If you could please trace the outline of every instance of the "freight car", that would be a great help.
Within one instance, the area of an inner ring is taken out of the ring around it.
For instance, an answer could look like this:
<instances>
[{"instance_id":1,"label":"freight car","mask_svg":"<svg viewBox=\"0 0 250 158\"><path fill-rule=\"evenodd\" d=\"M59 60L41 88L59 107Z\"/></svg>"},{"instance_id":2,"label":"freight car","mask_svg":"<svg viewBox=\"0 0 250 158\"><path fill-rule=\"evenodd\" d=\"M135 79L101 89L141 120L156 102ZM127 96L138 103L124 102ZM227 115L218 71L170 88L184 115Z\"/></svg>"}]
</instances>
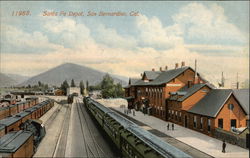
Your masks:
<instances>
[{"instance_id":1,"label":"freight car","mask_svg":"<svg viewBox=\"0 0 250 158\"><path fill-rule=\"evenodd\" d=\"M0 137L9 132L14 131L20 130L21 128L20 129L21 124L25 122L30 119L37 119L41 117L44 114L54 105L54 101L50 100L46 100L46 101L40 103L35 106L32 107L13 116L5 118L5 119L0 120Z\"/></svg>"},{"instance_id":2,"label":"freight car","mask_svg":"<svg viewBox=\"0 0 250 158\"><path fill-rule=\"evenodd\" d=\"M36 105L37 103L38 105L38 98L36 97L32 97L30 98L26 98L26 101L20 102L15 103L17 104L12 104L8 106L4 107L0 107L0 120L5 118L16 114Z\"/></svg>"},{"instance_id":3,"label":"freight car","mask_svg":"<svg viewBox=\"0 0 250 158\"><path fill-rule=\"evenodd\" d=\"M72 104L73 102L74 96L75 95L72 94L68 95L67 100L68 104Z\"/></svg>"},{"instance_id":4,"label":"freight car","mask_svg":"<svg viewBox=\"0 0 250 158\"><path fill-rule=\"evenodd\" d=\"M0 138L0 157L10 157L8 158L15 157L26 157L28 158L33 156L34 152L33 147L34 147L33 143L33 139L34 137L32 133L33 132L20 130L21 131L13 131L4 136L5 137Z\"/></svg>"},{"instance_id":5,"label":"freight car","mask_svg":"<svg viewBox=\"0 0 250 158\"><path fill-rule=\"evenodd\" d=\"M189 158L191 156L178 149L163 141L154 135L147 131L139 127L134 123L115 112L99 103L88 97L83 98L84 104L91 113L95 118L99 124L104 130L108 135L120 151L123 157L134 158L141 158L145 157L152 158L158 158L169 157L167 158L182 157Z\"/></svg>"}]
</instances>

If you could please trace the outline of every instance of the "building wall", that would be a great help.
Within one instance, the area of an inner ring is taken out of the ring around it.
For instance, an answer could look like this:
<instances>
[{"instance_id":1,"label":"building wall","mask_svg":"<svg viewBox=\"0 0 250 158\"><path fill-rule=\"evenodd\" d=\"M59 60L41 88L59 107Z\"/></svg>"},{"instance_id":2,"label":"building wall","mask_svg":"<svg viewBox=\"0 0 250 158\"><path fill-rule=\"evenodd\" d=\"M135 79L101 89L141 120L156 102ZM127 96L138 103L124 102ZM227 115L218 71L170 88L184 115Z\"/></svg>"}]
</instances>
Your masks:
<instances>
[{"instance_id":1,"label":"building wall","mask_svg":"<svg viewBox=\"0 0 250 158\"><path fill-rule=\"evenodd\" d=\"M245 114L233 95L230 96L230 97L224 105L215 119L215 127L218 128L218 120L221 118L223 118L223 129L227 131L230 131L231 129L231 119L236 119L236 128L245 127L246 127L246 122L247 118L246 114ZM233 110L229 110L228 106L229 104L233 104L234 106Z\"/></svg>"},{"instance_id":2,"label":"building wall","mask_svg":"<svg viewBox=\"0 0 250 158\"><path fill-rule=\"evenodd\" d=\"M181 110L177 108L173 108L170 106L168 111L169 119L170 121L183 126L185 127L185 116L187 116L187 128L189 128L208 135L213 136L215 128L218 128L218 119L224 118L223 119L223 130L230 131L231 129L231 125L230 120L232 119L236 119L236 128L245 127L246 127L246 125L247 117L233 95L232 94L218 114L216 118L209 117L191 113L189 113L184 109ZM233 111L229 110L228 107L229 104L234 104L234 108ZM210 119L210 131L208 131L208 119ZM177 106L178 106L178 102L176 102L172 101L172 105ZM195 116L196 118L196 127L194 124ZM202 128L201 126L201 117L203 121ZM181 122L179 118L181 112ZM176 111L177 113L177 118L176 115Z\"/></svg>"},{"instance_id":3,"label":"building wall","mask_svg":"<svg viewBox=\"0 0 250 158\"><path fill-rule=\"evenodd\" d=\"M202 133L210 136L214 136L213 135L215 128L215 119L211 117L199 115L198 114L194 114L186 112L187 116L188 114L189 119L188 124L188 128L189 128ZM210 132L208 129L208 120L210 120ZM196 117L196 128L194 125L194 117ZM203 122L202 124L202 128L201 125L201 117Z\"/></svg>"},{"instance_id":4,"label":"building wall","mask_svg":"<svg viewBox=\"0 0 250 158\"><path fill-rule=\"evenodd\" d=\"M177 91L181 88L188 84L188 80L189 81L193 82L195 73L192 69L187 69L186 71L181 74L171 81L167 83L161 85L155 86L131 86L129 89L129 93L126 94L135 97L135 102L139 103L139 107L142 103L142 99L146 99L145 98L149 99L149 105L152 107L153 111L153 115L160 118L164 120L166 119L166 112L168 109L166 106L166 102L165 104L166 99L170 97L169 92L173 92Z\"/></svg>"},{"instance_id":5,"label":"building wall","mask_svg":"<svg viewBox=\"0 0 250 158\"><path fill-rule=\"evenodd\" d=\"M78 95L82 94L80 92L80 88L78 87L70 87L68 88L67 89L67 95L74 94L72 93L77 93Z\"/></svg>"}]
</instances>

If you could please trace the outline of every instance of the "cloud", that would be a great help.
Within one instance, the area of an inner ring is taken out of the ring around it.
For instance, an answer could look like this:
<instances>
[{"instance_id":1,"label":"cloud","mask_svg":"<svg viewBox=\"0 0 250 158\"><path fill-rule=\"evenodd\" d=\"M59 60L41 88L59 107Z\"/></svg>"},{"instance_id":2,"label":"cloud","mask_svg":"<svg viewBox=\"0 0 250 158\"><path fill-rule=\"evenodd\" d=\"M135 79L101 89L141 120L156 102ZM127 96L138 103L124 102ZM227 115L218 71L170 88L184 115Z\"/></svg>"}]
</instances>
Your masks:
<instances>
[{"instance_id":1,"label":"cloud","mask_svg":"<svg viewBox=\"0 0 250 158\"><path fill-rule=\"evenodd\" d=\"M75 20L68 18L62 18L55 17L51 18L43 19L45 21L44 28L50 33L52 33L52 36L56 37L53 42L56 42L60 44L65 46L67 48L73 48L77 49L78 48L82 45L88 45L89 43L93 43L94 41L90 35L90 30L87 26L82 23L77 23L76 20Z\"/></svg>"},{"instance_id":2,"label":"cloud","mask_svg":"<svg viewBox=\"0 0 250 158\"><path fill-rule=\"evenodd\" d=\"M133 37L126 35L125 36L118 34L118 32L113 28L107 28L105 25L101 24L100 24L98 28L93 32L95 32L93 36L94 36L96 41L100 43L104 44L110 47L115 48L132 49L136 47L137 46L137 42L134 37Z\"/></svg>"},{"instance_id":3,"label":"cloud","mask_svg":"<svg viewBox=\"0 0 250 158\"><path fill-rule=\"evenodd\" d=\"M197 43L202 42L200 43L213 44L246 44L247 38L237 27L229 22L227 18L224 14L224 9L220 6L214 3L208 7L202 4L194 2L196 3L191 3L187 5L180 9L179 13L173 16L174 22L181 27L184 34L185 40L187 42L192 41Z\"/></svg>"},{"instance_id":4,"label":"cloud","mask_svg":"<svg viewBox=\"0 0 250 158\"><path fill-rule=\"evenodd\" d=\"M0 28L5 31L2 32L1 46L4 47L1 49L5 51L3 52L9 52L18 50L18 52L22 53L26 53L33 52L38 53L45 52L57 49L61 47L63 47L62 46L55 44L49 42L48 37L41 32L37 31L32 32L30 33L22 31L22 30L10 25L4 25Z\"/></svg>"},{"instance_id":5,"label":"cloud","mask_svg":"<svg viewBox=\"0 0 250 158\"><path fill-rule=\"evenodd\" d=\"M52 17L50 18L39 17L43 20L42 30L31 32L25 32L13 26L9 26L5 29L4 42L13 46L13 49L7 51L4 49L1 61L1 72L23 73L25 75L34 75L47 70L65 62L70 62L91 67L103 71L129 77L139 77L142 72L153 68L158 69L167 65L169 69L174 68L175 63L185 61L187 65L194 67L194 60L198 59L198 72L205 74L207 79L216 84L220 79L221 72L224 71L225 76L229 84L235 80L235 72L239 72L239 76L242 81L248 78L249 70L248 66L249 64L249 47L245 46L237 45L237 43L244 43L245 39L241 32L234 25L229 23L223 12L222 8L216 5L208 7L198 3L192 3L183 7L173 18L173 24L165 27L159 17L148 17L144 15L135 18L135 30L138 34L131 35L119 34L118 29L109 27L101 23L95 27L90 27L81 21L77 21L77 19ZM21 47L26 51L43 51L43 53L29 54L20 54ZM235 45L227 45L231 41L236 41ZM210 53L200 53L206 51Z\"/></svg>"},{"instance_id":6,"label":"cloud","mask_svg":"<svg viewBox=\"0 0 250 158\"><path fill-rule=\"evenodd\" d=\"M139 41L141 41L141 46L146 47L151 47L163 49L168 49L174 47L183 43L182 33L178 25L173 25L168 27L164 27L161 22L157 17L148 18L147 16L143 15L140 16L136 18L136 26L139 31Z\"/></svg>"}]
</instances>

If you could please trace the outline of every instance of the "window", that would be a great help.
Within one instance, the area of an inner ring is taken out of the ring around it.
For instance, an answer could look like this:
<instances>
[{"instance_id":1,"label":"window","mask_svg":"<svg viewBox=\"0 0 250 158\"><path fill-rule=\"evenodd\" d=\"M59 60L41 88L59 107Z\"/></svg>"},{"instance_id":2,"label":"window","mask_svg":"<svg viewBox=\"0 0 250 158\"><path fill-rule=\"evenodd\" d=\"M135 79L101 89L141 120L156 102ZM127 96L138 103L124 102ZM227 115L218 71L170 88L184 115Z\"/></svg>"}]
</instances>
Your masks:
<instances>
[{"instance_id":1,"label":"window","mask_svg":"<svg viewBox=\"0 0 250 158\"><path fill-rule=\"evenodd\" d=\"M238 127L236 125L236 119L231 119L231 129L233 127L234 128Z\"/></svg>"},{"instance_id":2,"label":"window","mask_svg":"<svg viewBox=\"0 0 250 158\"><path fill-rule=\"evenodd\" d=\"M211 130L211 121L212 120L208 119L208 126L207 129L209 133Z\"/></svg>"},{"instance_id":3,"label":"window","mask_svg":"<svg viewBox=\"0 0 250 158\"><path fill-rule=\"evenodd\" d=\"M196 127L197 119L195 115L194 118L194 120L193 125L195 129Z\"/></svg>"},{"instance_id":4,"label":"window","mask_svg":"<svg viewBox=\"0 0 250 158\"><path fill-rule=\"evenodd\" d=\"M179 122L181 122L181 111L179 114Z\"/></svg>"},{"instance_id":5,"label":"window","mask_svg":"<svg viewBox=\"0 0 250 158\"><path fill-rule=\"evenodd\" d=\"M177 110L175 113L175 120L177 120L178 119Z\"/></svg>"},{"instance_id":6,"label":"window","mask_svg":"<svg viewBox=\"0 0 250 158\"><path fill-rule=\"evenodd\" d=\"M233 104L229 104L228 107L229 110L233 110L234 109L234 105Z\"/></svg>"},{"instance_id":7,"label":"window","mask_svg":"<svg viewBox=\"0 0 250 158\"><path fill-rule=\"evenodd\" d=\"M200 129L203 129L203 118L201 116L200 121Z\"/></svg>"},{"instance_id":8,"label":"window","mask_svg":"<svg viewBox=\"0 0 250 158\"><path fill-rule=\"evenodd\" d=\"M218 127L223 129L223 119L218 119Z\"/></svg>"}]
</instances>

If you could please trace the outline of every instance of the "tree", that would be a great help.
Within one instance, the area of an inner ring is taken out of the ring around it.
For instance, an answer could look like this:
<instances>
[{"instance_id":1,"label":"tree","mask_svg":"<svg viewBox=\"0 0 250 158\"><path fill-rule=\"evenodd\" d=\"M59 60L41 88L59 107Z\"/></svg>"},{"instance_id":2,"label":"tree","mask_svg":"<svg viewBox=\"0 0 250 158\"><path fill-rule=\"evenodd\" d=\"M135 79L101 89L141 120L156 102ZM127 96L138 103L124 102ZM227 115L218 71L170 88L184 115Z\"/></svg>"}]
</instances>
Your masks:
<instances>
[{"instance_id":1,"label":"tree","mask_svg":"<svg viewBox=\"0 0 250 158\"><path fill-rule=\"evenodd\" d=\"M101 93L103 97L104 98L108 98L121 97L123 93L123 90L121 84L114 84L114 81L112 77L108 74L106 74L103 78L103 80L101 82Z\"/></svg>"},{"instance_id":2,"label":"tree","mask_svg":"<svg viewBox=\"0 0 250 158\"><path fill-rule=\"evenodd\" d=\"M115 97L123 97L124 95L124 91L121 84L119 83L117 83L115 87Z\"/></svg>"},{"instance_id":3,"label":"tree","mask_svg":"<svg viewBox=\"0 0 250 158\"><path fill-rule=\"evenodd\" d=\"M89 90L89 83L87 79L86 84L86 88L88 92Z\"/></svg>"},{"instance_id":4,"label":"tree","mask_svg":"<svg viewBox=\"0 0 250 158\"><path fill-rule=\"evenodd\" d=\"M41 87L42 84L39 80L38 82L38 86Z\"/></svg>"},{"instance_id":5,"label":"tree","mask_svg":"<svg viewBox=\"0 0 250 158\"><path fill-rule=\"evenodd\" d=\"M60 89L65 93L63 94L67 94L67 88L69 88L69 85L66 79L61 85L61 88Z\"/></svg>"},{"instance_id":6,"label":"tree","mask_svg":"<svg viewBox=\"0 0 250 158\"><path fill-rule=\"evenodd\" d=\"M84 95L84 87L85 89L83 81L81 80L79 85L81 94Z\"/></svg>"},{"instance_id":7,"label":"tree","mask_svg":"<svg viewBox=\"0 0 250 158\"><path fill-rule=\"evenodd\" d=\"M73 78L71 81L71 87L76 87L74 80Z\"/></svg>"}]
</instances>

